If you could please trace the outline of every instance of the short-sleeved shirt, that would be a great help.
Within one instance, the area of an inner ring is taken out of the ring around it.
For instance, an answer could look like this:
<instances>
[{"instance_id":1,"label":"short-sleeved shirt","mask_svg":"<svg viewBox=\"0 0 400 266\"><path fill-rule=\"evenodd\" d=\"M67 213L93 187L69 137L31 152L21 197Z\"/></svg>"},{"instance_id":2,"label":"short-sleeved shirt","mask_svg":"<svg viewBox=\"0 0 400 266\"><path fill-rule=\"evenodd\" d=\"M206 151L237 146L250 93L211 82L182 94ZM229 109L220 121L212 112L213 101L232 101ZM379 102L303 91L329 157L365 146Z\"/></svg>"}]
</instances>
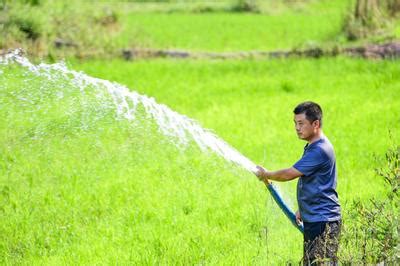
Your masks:
<instances>
[{"instance_id":1,"label":"short-sleeved shirt","mask_svg":"<svg viewBox=\"0 0 400 266\"><path fill-rule=\"evenodd\" d=\"M336 188L337 180L336 161L333 146L325 136L320 139L312 143L305 146L303 155L301 159L292 166L303 174L298 180L297 189L297 198L301 217L303 221L308 222L336 221L341 219L341 211Z\"/></svg>"}]
</instances>

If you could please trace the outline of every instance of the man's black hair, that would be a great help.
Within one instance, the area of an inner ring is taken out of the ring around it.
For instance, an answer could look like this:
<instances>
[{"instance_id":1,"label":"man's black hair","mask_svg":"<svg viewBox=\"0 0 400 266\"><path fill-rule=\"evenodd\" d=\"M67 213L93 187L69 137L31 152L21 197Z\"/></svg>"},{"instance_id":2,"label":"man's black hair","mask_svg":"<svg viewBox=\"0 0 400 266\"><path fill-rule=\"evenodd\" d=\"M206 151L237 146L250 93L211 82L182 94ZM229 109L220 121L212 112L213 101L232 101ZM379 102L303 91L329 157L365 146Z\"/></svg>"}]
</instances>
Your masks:
<instances>
[{"instance_id":1,"label":"man's black hair","mask_svg":"<svg viewBox=\"0 0 400 266\"><path fill-rule=\"evenodd\" d=\"M307 120L311 123L317 120L319 120L321 129L322 127L322 121L323 115L321 107L316 103L311 101L307 101L302 103L296 106L296 107L293 111L296 115L304 113Z\"/></svg>"}]
</instances>

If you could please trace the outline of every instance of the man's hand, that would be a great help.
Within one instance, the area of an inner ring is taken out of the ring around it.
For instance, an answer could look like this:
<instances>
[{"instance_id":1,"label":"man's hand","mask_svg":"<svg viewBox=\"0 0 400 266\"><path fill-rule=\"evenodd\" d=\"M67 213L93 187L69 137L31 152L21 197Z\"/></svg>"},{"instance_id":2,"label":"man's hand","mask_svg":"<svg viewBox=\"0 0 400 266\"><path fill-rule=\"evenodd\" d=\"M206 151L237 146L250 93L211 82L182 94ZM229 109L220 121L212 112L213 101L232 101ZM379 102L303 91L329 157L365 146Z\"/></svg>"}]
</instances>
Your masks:
<instances>
[{"instance_id":1,"label":"man's hand","mask_svg":"<svg viewBox=\"0 0 400 266\"><path fill-rule=\"evenodd\" d=\"M268 181L267 177L268 175L268 173L266 169L265 169L261 166L256 166L257 170L255 173L255 174L258 178L261 181L265 183L269 182Z\"/></svg>"},{"instance_id":2,"label":"man's hand","mask_svg":"<svg viewBox=\"0 0 400 266\"><path fill-rule=\"evenodd\" d=\"M296 218L296 223L299 225L301 225L303 222L301 218L299 210L298 212L297 210L295 214Z\"/></svg>"}]
</instances>

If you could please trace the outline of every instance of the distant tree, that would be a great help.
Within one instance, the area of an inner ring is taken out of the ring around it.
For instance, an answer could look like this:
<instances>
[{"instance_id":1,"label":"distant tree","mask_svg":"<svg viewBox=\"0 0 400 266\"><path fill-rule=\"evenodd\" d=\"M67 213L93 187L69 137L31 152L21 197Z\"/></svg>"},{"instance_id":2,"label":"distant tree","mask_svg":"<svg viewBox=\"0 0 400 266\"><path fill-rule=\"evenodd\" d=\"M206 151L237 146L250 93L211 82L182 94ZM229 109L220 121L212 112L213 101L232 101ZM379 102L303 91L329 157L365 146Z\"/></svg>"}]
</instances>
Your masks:
<instances>
[{"instance_id":1,"label":"distant tree","mask_svg":"<svg viewBox=\"0 0 400 266\"><path fill-rule=\"evenodd\" d=\"M391 16L395 16L399 11L400 13L400 0L387 0L388 4L387 2L387 7L389 12Z\"/></svg>"},{"instance_id":2,"label":"distant tree","mask_svg":"<svg viewBox=\"0 0 400 266\"><path fill-rule=\"evenodd\" d=\"M352 14L350 14L345 23L344 29L347 35L348 39L352 40L366 37L383 31L389 23L391 17L396 16L400 11L400 0L356 0L354 10Z\"/></svg>"},{"instance_id":3,"label":"distant tree","mask_svg":"<svg viewBox=\"0 0 400 266\"><path fill-rule=\"evenodd\" d=\"M378 0L357 0L355 9L354 16L356 20L360 21L363 26L367 26L373 23L381 17L381 13L379 3L378 5Z\"/></svg>"}]
</instances>

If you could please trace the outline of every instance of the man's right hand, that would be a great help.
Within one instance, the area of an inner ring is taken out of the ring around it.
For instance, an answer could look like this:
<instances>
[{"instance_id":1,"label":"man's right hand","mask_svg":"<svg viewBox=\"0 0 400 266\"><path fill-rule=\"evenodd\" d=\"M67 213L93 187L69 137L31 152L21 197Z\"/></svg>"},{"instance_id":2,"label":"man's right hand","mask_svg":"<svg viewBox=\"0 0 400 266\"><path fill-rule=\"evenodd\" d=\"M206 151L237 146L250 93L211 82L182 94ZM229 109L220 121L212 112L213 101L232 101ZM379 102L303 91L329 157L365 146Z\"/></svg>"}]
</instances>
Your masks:
<instances>
[{"instance_id":1,"label":"man's right hand","mask_svg":"<svg viewBox=\"0 0 400 266\"><path fill-rule=\"evenodd\" d=\"M301 225L303 222L301 218L299 210L298 212L297 210L295 214L296 218L296 223L299 225Z\"/></svg>"},{"instance_id":2,"label":"man's right hand","mask_svg":"<svg viewBox=\"0 0 400 266\"><path fill-rule=\"evenodd\" d=\"M257 168L256 172L254 172L256 176L257 176L259 180L265 183L268 183L268 180L266 176L267 174L267 170L261 166L257 165L256 168Z\"/></svg>"}]
</instances>

